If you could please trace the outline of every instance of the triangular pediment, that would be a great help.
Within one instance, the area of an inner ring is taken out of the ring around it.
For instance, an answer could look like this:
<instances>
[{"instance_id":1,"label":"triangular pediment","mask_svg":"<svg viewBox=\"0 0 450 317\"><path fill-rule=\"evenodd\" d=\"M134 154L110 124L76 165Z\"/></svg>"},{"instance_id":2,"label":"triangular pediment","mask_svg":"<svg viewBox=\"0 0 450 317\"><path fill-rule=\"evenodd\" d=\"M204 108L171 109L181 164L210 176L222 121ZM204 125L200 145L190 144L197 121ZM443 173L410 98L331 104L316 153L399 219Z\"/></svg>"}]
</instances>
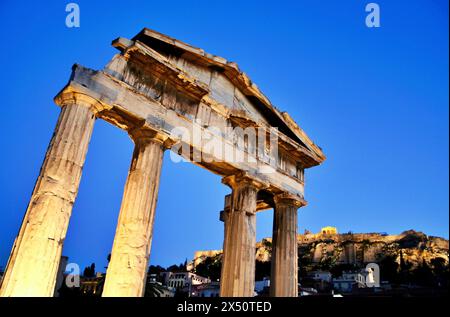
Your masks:
<instances>
[{"instance_id":1,"label":"triangular pediment","mask_svg":"<svg viewBox=\"0 0 450 317\"><path fill-rule=\"evenodd\" d=\"M297 143L314 157L315 165L320 164L325 158L320 148L316 146L294 120L286 113L278 110L250 79L245 73L241 71L236 63L228 61L221 57L210 54L201 49L155 31L145 28L130 41L122 38L117 39L112 43L115 47L123 51L136 43L142 45L164 57L168 63L177 69L181 70L201 86L206 86L209 90L209 96L216 102L227 108L231 116L239 120L250 120L259 124L276 127L292 141Z\"/></svg>"}]
</instances>

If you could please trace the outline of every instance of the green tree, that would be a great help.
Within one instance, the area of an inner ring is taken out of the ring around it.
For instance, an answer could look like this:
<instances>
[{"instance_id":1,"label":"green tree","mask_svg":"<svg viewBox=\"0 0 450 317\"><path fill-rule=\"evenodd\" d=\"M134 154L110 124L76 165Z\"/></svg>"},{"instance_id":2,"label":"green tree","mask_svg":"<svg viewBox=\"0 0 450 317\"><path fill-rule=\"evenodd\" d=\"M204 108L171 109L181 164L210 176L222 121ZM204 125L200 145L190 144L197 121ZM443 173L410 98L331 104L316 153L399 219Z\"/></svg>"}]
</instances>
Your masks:
<instances>
[{"instance_id":1,"label":"green tree","mask_svg":"<svg viewBox=\"0 0 450 317\"><path fill-rule=\"evenodd\" d=\"M391 255L387 255L378 263L380 268L380 276L381 280L390 282L391 283L396 284L400 282L399 268L399 264L396 261L396 260L395 256Z\"/></svg>"},{"instance_id":2,"label":"green tree","mask_svg":"<svg viewBox=\"0 0 450 317\"><path fill-rule=\"evenodd\" d=\"M185 265L184 267L183 264L177 265L176 264L169 266L167 269L167 271L172 272L181 272L186 271Z\"/></svg>"},{"instance_id":3,"label":"green tree","mask_svg":"<svg viewBox=\"0 0 450 317\"><path fill-rule=\"evenodd\" d=\"M271 275L271 261L260 261L256 260L255 267L255 280L259 281L263 280L263 278L272 276Z\"/></svg>"},{"instance_id":4,"label":"green tree","mask_svg":"<svg viewBox=\"0 0 450 317\"><path fill-rule=\"evenodd\" d=\"M162 272L165 272L165 269L159 265L155 266L156 265L150 265L148 270L148 274L158 274Z\"/></svg>"},{"instance_id":5,"label":"green tree","mask_svg":"<svg viewBox=\"0 0 450 317\"><path fill-rule=\"evenodd\" d=\"M448 289L449 285L449 264L446 264L446 260L445 259L440 257L436 257L431 260L430 263L435 280L436 286L440 288Z\"/></svg>"},{"instance_id":6,"label":"green tree","mask_svg":"<svg viewBox=\"0 0 450 317\"><path fill-rule=\"evenodd\" d=\"M400 280L399 282L403 284L409 284L413 283L411 275L412 263L411 263L404 259L403 250L400 250L400 257L399 276Z\"/></svg>"},{"instance_id":7,"label":"green tree","mask_svg":"<svg viewBox=\"0 0 450 317\"><path fill-rule=\"evenodd\" d=\"M337 264L333 266L330 268L330 272L334 278L337 278L341 276L344 271L354 271L358 269L358 267L354 264L349 263L346 263L342 264Z\"/></svg>"},{"instance_id":8,"label":"green tree","mask_svg":"<svg viewBox=\"0 0 450 317\"><path fill-rule=\"evenodd\" d=\"M195 269L195 273L201 276L210 278L213 281L220 279L221 269L221 264L220 255L217 255L213 257L208 257L203 261L196 266Z\"/></svg>"},{"instance_id":9,"label":"green tree","mask_svg":"<svg viewBox=\"0 0 450 317\"><path fill-rule=\"evenodd\" d=\"M83 272L83 277L90 278L95 277L95 263L92 263L90 266L86 267L85 268Z\"/></svg>"},{"instance_id":10,"label":"green tree","mask_svg":"<svg viewBox=\"0 0 450 317\"><path fill-rule=\"evenodd\" d=\"M434 276L432 271L425 260L426 259L423 259L421 264L416 268L412 271L411 278L411 282L414 284L422 286L433 286L434 284Z\"/></svg>"}]
</instances>

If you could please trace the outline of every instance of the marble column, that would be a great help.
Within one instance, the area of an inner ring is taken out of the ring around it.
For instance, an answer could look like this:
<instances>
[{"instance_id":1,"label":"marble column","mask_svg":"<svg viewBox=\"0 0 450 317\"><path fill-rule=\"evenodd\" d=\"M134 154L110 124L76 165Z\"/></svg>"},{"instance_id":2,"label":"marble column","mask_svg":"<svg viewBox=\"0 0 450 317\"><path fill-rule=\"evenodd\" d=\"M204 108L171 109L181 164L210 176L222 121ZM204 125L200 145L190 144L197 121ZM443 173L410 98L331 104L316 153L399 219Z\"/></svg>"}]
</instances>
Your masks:
<instances>
[{"instance_id":1,"label":"marble column","mask_svg":"<svg viewBox=\"0 0 450 317\"><path fill-rule=\"evenodd\" d=\"M102 296L107 297L139 297L144 295L148 263L151 247L154 217L155 213L163 155L166 139L155 132L142 130L136 130L130 133L135 145L132 160L124 191L110 262L108 266L104 288Z\"/></svg>"},{"instance_id":2,"label":"marble column","mask_svg":"<svg viewBox=\"0 0 450 317\"><path fill-rule=\"evenodd\" d=\"M0 296L53 296L63 246L74 202L77 194L84 163L95 120L95 113L98 108L98 102L85 95L72 93L59 97L57 102L61 107L61 112L36 183L18 235L14 244L0 289Z\"/></svg>"},{"instance_id":3,"label":"marble column","mask_svg":"<svg viewBox=\"0 0 450 317\"><path fill-rule=\"evenodd\" d=\"M281 194L274 197L275 206L274 215L272 245L271 276L271 281L270 290L271 296L278 297L298 297L298 257L297 234L297 209L307 203L297 196Z\"/></svg>"},{"instance_id":4,"label":"marble column","mask_svg":"<svg viewBox=\"0 0 450 317\"><path fill-rule=\"evenodd\" d=\"M257 192L262 186L262 184L244 175L232 175L223 179L223 183L227 184L232 188L231 203L231 208L223 218L225 225L225 235L221 277L220 282L220 296L225 297L254 297L255 273L256 233L256 208Z\"/></svg>"}]
</instances>

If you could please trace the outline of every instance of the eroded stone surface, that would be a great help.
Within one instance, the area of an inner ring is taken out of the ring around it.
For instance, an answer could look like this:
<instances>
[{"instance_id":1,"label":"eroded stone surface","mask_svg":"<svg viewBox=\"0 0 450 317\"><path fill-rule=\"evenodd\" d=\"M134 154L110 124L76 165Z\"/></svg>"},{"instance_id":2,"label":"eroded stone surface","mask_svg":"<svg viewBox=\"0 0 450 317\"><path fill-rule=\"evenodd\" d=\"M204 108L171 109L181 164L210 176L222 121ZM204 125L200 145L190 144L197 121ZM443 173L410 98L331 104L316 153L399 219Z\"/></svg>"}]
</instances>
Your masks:
<instances>
[{"instance_id":1,"label":"eroded stone surface","mask_svg":"<svg viewBox=\"0 0 450 317\"><path fill-rule=\"evenodd\" d=\"M18 236L15 241L0 290L0 296L53 296L56 279L63 243L65 238L72 209L77 193L83 167L95 119L94 113L89 106L80 102L63 106L51 141Z\"/></svg>"},{"instance_id":2,"label":"eroded stone surface","mask_svg":"<svg viewBox=\"0 0 450 317\"><path fill-rule=\"evenodd\" d=\"M287 113L280 112L236 64L154 31L145 29L131 40L120 38L112 43L119 51L103 70L95 71L75 64L69 82L55 98L55 102L62 107L62 112L20 231L14 246L0 291L2 296L49 296L53 294L57 269L72 207L77 193L83 165L95 117L102 119L132 134L135 141L135 149L125 189L103 296L142 296L151 243L163 149L172 146L189 149L179 154L205 169L222 176L233 191L228 210L222 215L225 223L224 260L221 283L222 296L253 296L255 251L256 211L273 207L273 197L277 195L292 195L303 201L304 191L304 170L322 163L326 159L321 150L292 119ZM286 261L278 261L280 286L287 287L284 270L293 271L296 254L291 251L292 229L296 220L293 209L282 207L277 219L277 258L289 257ZM224 156L192 138L183 138L174 132L174 127L192 130L198 129L210 142L223 144L225 153L233 152L233 156ZM275 141L277 151L273 151L262 142L253 141L248 134L235 132L248 128L255 129L262 140ZM294 295L294 290L283 290L283 294ZM201 153L200 160L194 160L197 153ZM230 128L234 133L224 133Z\"/></svg>"},{"instance_id":3,"label":"eroded stone surface","mask_svg":"<svg viewBox=\"0 0 450 317\"><path fill-rule=\"evenodd\" d=\"M140 135L135 138L135 147L128 177L126 183L110 261L107 272L102 296L143 296L145 288L146 275L151 247L153 226L163 154L163 142L154 138Z\"/></svg>"}]
</instances>

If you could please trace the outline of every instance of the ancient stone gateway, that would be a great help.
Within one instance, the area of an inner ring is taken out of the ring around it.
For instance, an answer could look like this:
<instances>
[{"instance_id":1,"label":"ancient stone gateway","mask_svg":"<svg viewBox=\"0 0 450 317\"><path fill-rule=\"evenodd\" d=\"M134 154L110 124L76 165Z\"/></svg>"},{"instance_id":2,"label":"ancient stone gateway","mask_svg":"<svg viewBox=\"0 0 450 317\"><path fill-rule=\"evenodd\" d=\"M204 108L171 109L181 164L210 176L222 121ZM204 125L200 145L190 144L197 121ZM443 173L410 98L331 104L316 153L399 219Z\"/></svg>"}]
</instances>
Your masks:
<instances>
[{"instance_id":1,"label":"ancient stone gateway","mask_svg":"<svg viewBox=\"0 0 450 317\"><path fill-rule=\"evenodd\" d=\"M306 204L304 197L304 169L320 164L325 158L320 148L313 143L287 113L279 112L240 69L236 64L149 29L144 29L131 40L118 38L111 44L121 52L114 56L103 70L95 71L75 64L69 82L54 99L62 109L21 227L12 250L0 290L0 296L53 296L58 267L72 209L77 194L83 166L95 120L102 119L126 131L135 144L131 165L126 183L104 289L103 296L142 296L144 291L163 153L165 149L171 149L186 159L223 177L223 182L232 189L220 218L224 223L225 231L221 286L221 296L253 296L254 291L256 211L274 208L272 273L272 296L297 296L297 209Z\"/></svg>"}]
</instances>

